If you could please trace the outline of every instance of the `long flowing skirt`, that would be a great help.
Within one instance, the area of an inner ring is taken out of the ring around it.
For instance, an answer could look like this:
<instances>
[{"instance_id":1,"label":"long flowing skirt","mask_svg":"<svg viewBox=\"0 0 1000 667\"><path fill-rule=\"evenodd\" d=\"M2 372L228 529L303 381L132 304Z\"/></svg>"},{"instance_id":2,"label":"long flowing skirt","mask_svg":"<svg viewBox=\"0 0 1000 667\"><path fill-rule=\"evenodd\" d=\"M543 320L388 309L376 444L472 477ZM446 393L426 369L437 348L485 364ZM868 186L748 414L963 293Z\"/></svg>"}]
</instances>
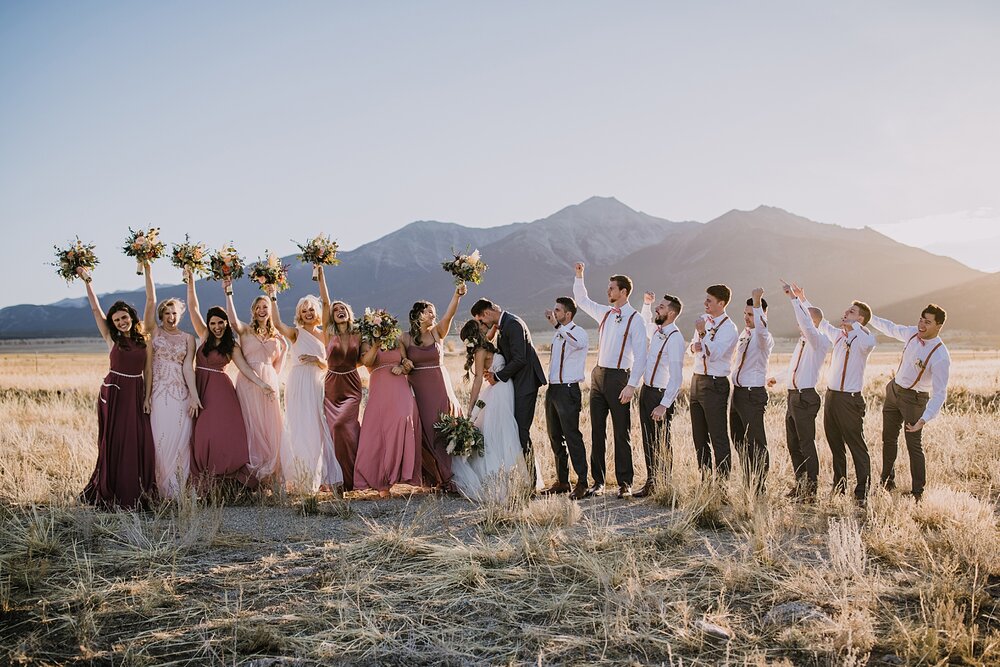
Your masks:
<instances>
[{"instance_id":1,"label":"long flowing skirt","mask_svg":"<svg viewBox=\"0 0 1000 667\"><path fill-rule=\"evenodd\" d=\"M156 452L156 479L159 492L165 498L173 499L182 494L189 478L191 463L191 439L193 422L188 413L188 400L178 398L165 391L157 392L154 388L151 404L150 420Z\"/></svg>"},{"instance_id":2,"label":"long flowing skirt","mask_svg":"<svg viewBox=\"0 0 1000 667\"><path fill-rule=\"evenodd\" d=\"M321 484L340 485L343 481L343 473L334 456L334 445L324 413L324 397L323 374L317 367L309 365L294 365L290 371L286 384L286 415L284 436L281 449L281 466L285 481L290 491L301 493L310 493L318 491Z\"/></svg>"},{"instance_id":3,"label":"long flowing skirt","mask_svg":"<svg viewBox=\"0 0 1000 667\"><path fill-rule=\"evenodd\" d=\"M236 392L242 409L244 424L246 428L250 467L258 479L264 480L279 470L280 452L284 428L284 418L278 397L268 398L266 394L248 378L241 373L236 380ZM276 371L270 363L251 364L254 371L267 383L277 390L279 383Z\"/></svg>"}]
</instances>

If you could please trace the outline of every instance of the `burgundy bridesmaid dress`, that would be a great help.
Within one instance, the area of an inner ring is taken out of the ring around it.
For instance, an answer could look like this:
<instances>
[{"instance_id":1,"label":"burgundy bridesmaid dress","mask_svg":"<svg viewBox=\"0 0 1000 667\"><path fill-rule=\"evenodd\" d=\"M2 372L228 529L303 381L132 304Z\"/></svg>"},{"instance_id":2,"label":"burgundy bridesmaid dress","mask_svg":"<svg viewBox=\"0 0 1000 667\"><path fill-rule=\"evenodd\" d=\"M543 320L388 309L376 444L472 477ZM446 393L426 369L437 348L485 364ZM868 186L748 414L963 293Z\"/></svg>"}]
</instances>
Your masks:
<instances>
[{"instance_id":1,"label":"burgundy bridesmaid dress","mask_svg":"<svg viewBox=\"0 0 1000 667\"><path fill-rule=\"evenodd\" d=\"M251 471L247 433L238 397L233 382L224 370L231 360L214 348L206 354L203 343L197 350L195 379L199 397L203 407L195 419L192 437L192 454L191 477L203 492L216 481L223 478L234 479L251 488L256 488L258 480Z\"/></svg>"},{"instance_id":2,"label":"burgundy bridesmaid dress","mask_svg":"<svg viewBox=\"0 0 1000 667\"><path fill-rule=\"evenodd\" d=\"M402 358L399 348L388 351L379 350L371 376L368 399L361 428L354 474L354 489L389 490L394 483L401 483L421 486L420 463L420 416L406 377L392 374L391 367L399 364Z\"/></svg>"},{"instance_id":3,"label":"burgundy bridesmaid dress","mask_svg":"<svg viewBox=\"0 0 1000 667\"><path fill-rule=\"evenodd\" d=\"M110 353L110 369L102 384L98 404L98 457L94 472L82 495L86 502L100 506L130 508L145 504L155 496L155 449L149 417L143 410L145 391L143 377L146 360L146 348L129 342L115 344Z\"/></svg>"},{"instance_id":4,"label":"burgundy bridesmaid dress","mask_svg":"<svg viewBox=\"0 0 1000 667\"><path fill-rule=\"evenodd\" d=\"M440 341L422 347L411 343L407 348L407 357L415 366L408 376L419 410L422 430L421 447L422 465L425 481L439 487L448 487L452 477L451 457L446 450L447 442L434 430L434 424L438 422L441 414L460 415L462 411L455 395L444 365L444 346Z\"/></svg>"},{"instance_id":5,"label":"burgundy bridesmaid dress","mask_svg":"<svg viewBox=\"0 0 1000 667\"><path fill-rule=\"evenodd\" d=\"M333 334L327 344L328 370L325 381L324 411L333 439L336 458L343 471L344 491L353 490L354 471L361 428L359 417L362 398L362 383L357 367L360 362L360 335L341 336Z\"/></svg>"}]
</instances>

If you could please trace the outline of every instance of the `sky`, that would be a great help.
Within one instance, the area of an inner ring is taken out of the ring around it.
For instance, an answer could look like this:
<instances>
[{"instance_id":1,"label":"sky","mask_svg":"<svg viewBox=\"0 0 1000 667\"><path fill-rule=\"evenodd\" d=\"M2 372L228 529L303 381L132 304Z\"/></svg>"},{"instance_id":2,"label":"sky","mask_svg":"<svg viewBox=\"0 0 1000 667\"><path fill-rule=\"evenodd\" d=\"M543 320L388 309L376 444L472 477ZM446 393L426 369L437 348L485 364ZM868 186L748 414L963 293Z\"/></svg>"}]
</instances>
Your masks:
<instances>
[{"instance_id":1,"label":"sky","mask_svg":"<svg viewBox=\"0 0 1000 667\"><path fill-rule=\"evenodd\" d=\"M101 289L139 287L139 279L119 249L130 226L159 225L167 242L190 235L215 247L232 239L246 255L294 252L293 241L328 232L347 250L421 218L487 226L538 219L593 195L614 196L636 209L668 219L707 221L731 209L773 205L822 222L854 227L868 225L913 245L934 247L985 269L999 269L1000 246L1000 2L967 2L479 2L82 2L0 1L0 259L17 282L0 296L0 306L81 296L82 285L65 286L50 266L52 247L78 236L99 245ZM179 281L164 260L156 281Z\"/></svg>"}]
</instances>

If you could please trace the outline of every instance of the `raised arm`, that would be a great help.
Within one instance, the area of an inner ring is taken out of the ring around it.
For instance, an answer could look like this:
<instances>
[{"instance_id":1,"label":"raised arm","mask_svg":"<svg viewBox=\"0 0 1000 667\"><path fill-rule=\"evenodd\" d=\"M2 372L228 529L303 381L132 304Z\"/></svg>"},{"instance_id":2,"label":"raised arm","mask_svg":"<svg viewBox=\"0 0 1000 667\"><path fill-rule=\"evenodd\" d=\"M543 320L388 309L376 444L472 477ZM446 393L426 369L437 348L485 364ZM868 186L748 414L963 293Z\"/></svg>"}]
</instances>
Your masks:
<instances>
[{"instance_id":1,"label":"raised arm","mask_svg":"<svg viewBox=\"0 0 1000 667\"><path fill-rule=\"evenodd\" d=\"M271 314L272 322L278 331L293 343L297 338L297 331L294 327L290 327L282 322L280 314L280 309L278 305L275 286L269 284L268 289L268 293L270 297L271 307Z\"/></svg>"},{"instance_id":2,"label":"raised arm","mask_svg":"<svg viewBox=\"0 0 1000 667\"><path fill-rule=\"evenodd\" d=\"M238 335L243 336L248 330L248 326L240 321L235 307L233 295L233 288L231 279L227 278L222 281L225 293L227 314L229 318L231 327Z\"/></svg>"},{"instance_id":3,"label":"raised arm","mask_svg":"<svg viewBox=\"0 0 1000 667\"><path fill-rule=\"evenodd\" d=\"M435 332L438 339L442 340L447 337L454 318L457 312L461 298L467 293L467 288L463 283L455 289L448 307L441 319L435 327Z\"/></svg>"},{"instance_id":4,"label":"raised arm","mask_svg":"<svg viewBox=\"0 0 1000 667\"><path fill-rule=\"evenodd\" d=\"M644 294L644 301L641 310L639 311L639 315L645 325L647 336L652 336L653 332L657 329L657 326L653 320L652 305L655 295L649 291Z\"/></svg>"},{"instance_id":5,"label":"raised arm","mask_svg":"<svg viewBox=\"0 0 1000 667\"><path fill-rule=\"evenodd\" d=\"M325 321L326 314L329 313L330 306L332 302L329 293L328 287L325 276L323 265L314 265L314 267L317 271L318 275L319 291L323 311L321 314L321 319Z\"/></svg>"},{"instance_id":6,"label":"raised arm","mask_svg":"<svg viewBox=\"0 0 1000 667\"><path fill-rule=\"evenodd\" d=\"M98 330L110 348L112 348L114 344L107 326L105 313L101 307L93 288L92 282L85 281L85 285L88 299ZM77 273L82 276L86 275L86 269L78 268Z\"/></svg>"},{"instance_id":7,"label":"raised arm","mask_svg":"<svg viewBox=\"0 0 1000 667\"><path fill-rule=\"evenodd\" d=\"M829 346L829 340L817 329L807 308L802 302L797 299L792 299L793 310L800 332L810 344L820 350L826 350Z\"/></svg>"},{"instance_id":8,"label":"raised arm","mask_svg":"<svg viewBox=\"0 0 1000 667\"><path fill-rule=\"evenodd\" d=\"M590 299L584 281L584 264L578 261L575 266L576 275L573 290L575 299L579 308L592 317L596 321L600 322L608 310L610 310L610 306L603 306Z\"/></svg>"},{"instance_id":9,"label":"raised arm","mask_svg":"<svg viewBox=\"0 0 1000 667\"><path fill-rule=\"evenodd\" d=\"M200 310L200 305L197 296L194 277L189 270L185 270L187 278L187 294L190 317L191 321L199 340L206 340L208 333L208 328Z\"/></svg>"},{"instance_id":10,"label":"raised arm","mask_svg":"<svg viewBox=\"0 0 1000 667\"><path fill-rule=\"evenodd\" d=\"M157 324L156 317L156 295L155 286L151 272L151 264L145 261L144 265L145 285L146 299L143 320L143 325L146 332L151 334L154 330Z\"/></svg>"},{"instance_id":11,"label":"raised arm","mask_svg":"<svg viewBox=\"0 0 1000 667\"><path fill-rule=\"evenodd\" d=\"M470 392L469 406L466 414L471 415L474 408L479 397L484 377L486 350L482 348L475 351L474 360L474 375Z\"/></svg>"},{"instance_id":12,"label":"raised arm","mask_svg":"<svg viewBox=\"0 0 1000 667\"><path fill-rule=\"evenodd\" d=\"M869 323L873 328L886 335L906 343L913 336L919 332L916 326L903 326L884 318L873 316Z\"/></svg>"},{"instance_id":13,"label":"raised arm","mask_svg":"<svg viewBox=\"0 0 1000 667\"><path fill-rule=\"evenodd\" d=\"M263 380L250 366L246 361L239 345L233 348L233 360L239 371L256 385L263 390L269 398L274 398L276 389Z\"/></svg>"}]
</instances>

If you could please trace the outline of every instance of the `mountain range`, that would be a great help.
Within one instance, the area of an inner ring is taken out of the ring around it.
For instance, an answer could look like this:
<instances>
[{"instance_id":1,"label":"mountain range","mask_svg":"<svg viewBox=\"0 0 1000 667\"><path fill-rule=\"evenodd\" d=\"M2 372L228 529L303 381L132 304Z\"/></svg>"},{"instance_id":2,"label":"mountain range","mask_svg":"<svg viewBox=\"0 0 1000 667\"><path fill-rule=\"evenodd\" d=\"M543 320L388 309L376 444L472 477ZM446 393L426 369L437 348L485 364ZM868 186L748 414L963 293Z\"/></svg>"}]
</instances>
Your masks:
<instances>
[{"instance_id":1,"label":"mountain range","mask_svg":"<svg viewBox=\"0 0 1000 667\"><path fill-rule=\"evenodd\" d=\"M996 331L1000 322L969 298L969 294L996 294L1000 275L979 272L953 259L902 244L871 229L854 229L816 222L775 207L762 206L750 211L732 210L707 223L665 220L634 210L612 197L593 197L538 220L482 229L435 221L417 221L353 250L340 252L341 265L326 270L332 296L351 302L357 315L366 306L385 307L404 320L414 299L428 299L444 309L454 286L440 265L454 249L478 248L489 267L483 285L471 285L458 319L464 321L474 300L482 295L521 315L532 327L545 328L544 312L558 295L572 295L574 262L586 262L586 283L594 300L603 302L607 279L612 273L627 273L635 282L633 305L639 306L643 290L680 295L686 306L679 324L687 331L701 307L706 285L723 282L734 289L734 302L728 311L738 317L742 302L754 287L762 285L772 306L769 323L776 335L792 335L795 322L780 290L779 278L803 284L810 298L835 320L852 299L864 299L880 314L905 322L915 320L920 307L934 300L950 311L949 328L973 331ZM84 298L43 305L18 305L0 309L0 338L75 337L97 334ZM316 290L308 267L289 256L291 289L279 296L283 318L290 322L297 299ZM197 286L203 307L222 302L221 285L199 279ZM237 306L243 314L259 291L247 281L236 284ZM141 308L145 296L140 290L101 295L104 305L123 298ZM185 295L184 285L157 285L158 298ZM585 326L597 326L581 313L579 322ZM95 281L99 286L105 277L96 272ZM156 269L161 273L167 262L161 260Z\"/></svg>"}]
</instances>

